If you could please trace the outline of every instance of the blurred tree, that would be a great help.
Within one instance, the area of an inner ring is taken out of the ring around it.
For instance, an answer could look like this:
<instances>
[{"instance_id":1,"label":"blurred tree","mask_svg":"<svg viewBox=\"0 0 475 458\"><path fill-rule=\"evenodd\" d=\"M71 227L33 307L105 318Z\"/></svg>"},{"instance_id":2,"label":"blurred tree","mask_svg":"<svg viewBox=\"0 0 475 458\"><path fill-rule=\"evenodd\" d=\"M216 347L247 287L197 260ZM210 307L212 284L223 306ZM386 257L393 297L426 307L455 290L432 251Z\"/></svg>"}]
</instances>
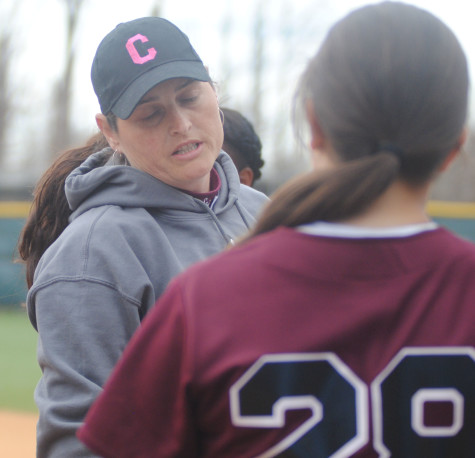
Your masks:
<instances>
[{"instance_id":1,"label":"blurred tree","mask_svg":"<svg viewBox=\"0 0 475 458\"><path fill-rule=\"evenodd\" d=\"M227 0L224 7L224 11L221 22L220 29L220 57L219 62L221 77L219 84L220 101L222 105L226 105L227 99L229 96L230 88L234 75L232 64L231 40L233 32L234 23L233 16L234 18L232 7L232 0ZM241 107L233 107L237 109Z\"/></svg>"},{"instance_id":2,"label":"blurred tree","mask_svg":"<svg viewBox=\"0 0 475 458\"><path fill-rule=\"evenodd\" d=\"M0 38L0 163L2 163L6 155L7 147L7 136L9 125L9 119L11 119L11 111L13 107L11 95L9 88L9 77L10 57L12 52L11 43L11 35L9 31L3 28Z\"/></svg>"},{"instance_id":3,"label":"blurred tree","mask_svg":"<svg viewBox=\"0 0 475 458\"><path fill-rule=\"evenodd\" d=\"M161 17L163 13L164 1L165 0L155 0L152 6L150 16L157 17Z\"/></svg>"},{"instance_id":4,"label":"blurred tree","mask_svg":"<svg viewBox=\"0 0 475 458\"><path fill-rule=\"evenodd\" d=\"M13 102L13 96L10 81L10 68L12 60L11 58L13 53L11 24L13 23L13 18L17 11L18 3L14 3L11 7L2 17L0 24L1 29L0 36L0 163L3 163L7 154L7 138L10 126L10 120L14 117L15 105Z\"/></svg>"},{"instance_id":5,"label":"blurred tree","mask_svg":"<svg viewBox=\"0 0 475 458\"><path fill-rule=\"evenodd\" d=\"M67 18L66 23L65 58L64 71L54 86L53 93L53 110L52 125L50 131L51 136L50 147L51 159L60 151L70 146L73 140L70 119L72 100L73 71L75 59L74 39L78 22L80 10L84 0L64 0Z\"/></svg>"},{"instance_id":6,"label":"blurred tree","mask_svg":"<svg viewBox=\"0 0 475 458\"><path fill-rule=\"evenodd\" d=\"M265 0L258 0L256 7L253 26L253 38L251 54L253 84L252 97L252 118L254 126L257 132L260 132L262 128L262 88L263 70L265 63L265 24L264 15L265 15L264 6Z\"/></svg>"}]
</instances>

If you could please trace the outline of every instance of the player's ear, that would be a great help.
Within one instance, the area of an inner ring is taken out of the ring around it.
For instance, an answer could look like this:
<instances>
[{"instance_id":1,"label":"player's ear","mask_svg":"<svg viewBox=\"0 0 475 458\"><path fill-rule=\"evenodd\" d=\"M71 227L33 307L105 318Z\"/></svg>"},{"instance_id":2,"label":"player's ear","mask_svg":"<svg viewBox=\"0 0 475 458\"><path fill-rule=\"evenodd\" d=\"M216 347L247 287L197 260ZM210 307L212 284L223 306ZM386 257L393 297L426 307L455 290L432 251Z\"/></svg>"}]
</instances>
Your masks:
<instances>
[{"instance_id":1,"label":"player's ear","mask_svg":"<svg viewBox=\"0 0 475 458\"><path fill-rule=\"evenodd\" d=\"M247 167L245 167L239 171L240 182L248 186L252 186L254 179L254 174L251 168L246 166Z\"/></svg>"},{"instance_id":2,"label":"player's ear","mask_svg":"<svg viewBox=\"0 0 475 458\"><path fill-rule=\"evenodd\" d=\"M337 161L332 147L328 139L321 128L320 122L315 112L313 103L310 99L306 104L306 110L307 120L309 124L311 137L310 138L311 158L314 170L327 170L334 167L334 166Z\"/></svg>"},{"instance_id":3,"label":"player's ear","mask_svg":"<svg viewBox=\"0 0 475 458\"><path fill-rule=\"evenodd\" d=\"M313 103L310 99L306 104L306 110L307 120L309 124L310 128L311 137L310 141L310 145L312 150L316 150L320 149L324 146L325 142L325 138L323 133L321 129L319 121L315 113Z\"/></svg>"},{"instance_id":4,"label":"player's ear","mask_svg":"<svg viewBox=\"0 0 475 458\"><path fill-rule=\"evenodd\" d=\"M464 128L455 146L444 161L442 165L439 170L441 172L445 171L451 165L455 158L459 155L461 150L467 139L468 135L468 129Z\"/></svg>"}]
</instances>

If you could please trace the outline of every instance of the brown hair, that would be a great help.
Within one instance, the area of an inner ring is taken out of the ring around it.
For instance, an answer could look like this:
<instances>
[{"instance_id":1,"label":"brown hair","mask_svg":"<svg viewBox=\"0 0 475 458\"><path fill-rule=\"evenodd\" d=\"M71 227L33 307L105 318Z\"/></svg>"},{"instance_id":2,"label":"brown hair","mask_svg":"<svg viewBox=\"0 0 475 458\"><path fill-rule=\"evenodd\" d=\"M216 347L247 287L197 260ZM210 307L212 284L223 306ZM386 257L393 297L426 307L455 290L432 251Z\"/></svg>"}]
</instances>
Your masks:
<instances>
[{"instance_id":1,"label":"brown hair","mask_svg":"<svg viewBox=\"0 0 475 458\"><path fill-rule=\"evenodd\" d=\"M29 215L20 235L18 246L19 255L26 265L26 279L28 288L32 286L35 269L41 257L46 250L60 235L68 224L68 219L71 213L64 190L65 181L68 175L92 154L108 146L107 140L100 131L88 140L84 146L68 150L62 153L45 172L37 183L33 193L33 200Z\"/></svg>"},{"instance_id":2,"label":"brown hair","mask_svg":"<svg viewBox=\"0 0 475 458\"><path fill-rule=\"evenodd\" d=\"M364 7L348 15L331 29L319 51L309 64L301 78L296 97L296 108L302 110L310 100L324 137L328 140L341 164L333 171L323 174L315 171L291 181L275 193L254 229L247 238L283 226L291 227L314 221L340 221L360 213L378 198L397 178L413 186L425 184L433 177L448 155L457 145L466 121L468 97L468 75L466 58L454 34L439 20L427 11L402 3L386 2Z\"/></svg>"}]
</instances>

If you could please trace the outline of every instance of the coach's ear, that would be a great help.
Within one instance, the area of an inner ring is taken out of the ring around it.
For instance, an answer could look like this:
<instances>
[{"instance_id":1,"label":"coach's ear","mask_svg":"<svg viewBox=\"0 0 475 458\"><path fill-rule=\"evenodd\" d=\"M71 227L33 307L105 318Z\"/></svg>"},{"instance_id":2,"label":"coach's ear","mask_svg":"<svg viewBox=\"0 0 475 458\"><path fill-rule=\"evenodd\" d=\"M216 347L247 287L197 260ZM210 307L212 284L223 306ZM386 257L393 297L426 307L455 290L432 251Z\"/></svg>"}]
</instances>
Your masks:
<instances>
[{"instance_id":1,"label":"coach's ear","mask_svg":"<svg viewBox=\"0 0 475 458\"><path fill-rule=\"evenodd\" d=\"M120 146L116 131L112 127L109 123L106 116L101 113L97 113L95 119L96 119L96 123L98 127L101 131L107 140L111 148L115 150L120 150Z\"/></svg>"}]
</instances>

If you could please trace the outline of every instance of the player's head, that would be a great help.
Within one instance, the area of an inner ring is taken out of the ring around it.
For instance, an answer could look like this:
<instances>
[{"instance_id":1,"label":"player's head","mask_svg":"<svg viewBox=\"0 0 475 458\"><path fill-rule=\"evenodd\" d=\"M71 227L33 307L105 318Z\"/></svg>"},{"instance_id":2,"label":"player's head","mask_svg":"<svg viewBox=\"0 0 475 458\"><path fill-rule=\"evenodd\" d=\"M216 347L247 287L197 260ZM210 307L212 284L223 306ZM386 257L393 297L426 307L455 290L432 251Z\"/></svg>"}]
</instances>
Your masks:
<instances>
[{"instance_id":1,"label":"player's head","mask_svg":"<svg viewBox=\"0 0 475 458\"><path fill-rule=\"evenodd\" d=\"M316 56L312 59L302 77L299 90L300 100L311 110L310 123L315 121L341 161L347 161L370 157L375 160L367 167L386 169L387 179L392 175L416 185L427 181L437 170L458 141L466 121L468 96L468 75L465 55L453 32L438 19L427 11L403 3L385 2L361 8L349 14L332 28Z\"/></svg>"},{"instance_id":2,"label":"player's head","mask_svg":"<svg viewBox=\"0 0 475 458\"><path fill-rule=\"evenodd\" d=\"M221 108L224 116L223 126L224 132L224 137L223 150L227 152L231 157L237 168L240 176L241 183L252 186L255 180L261 178L261 168L264 164L261 154L262 145L259 137L250 121L237 111L227 108Z\"/></svg>"},{"instance_id":3,"label":"player's head","mask_svg":"<svg viewBox=\"0 0 475 458\"><path fill-rule=\"evenodd\" d=\"M465 55L453 32L430 12L403 3L385 2L361 8L347 15L331 29L318 52L310 61L300 80L296 100L297 113L304 113L310 127L312 155L315 171L290 182L275 194L250 236L268 231L278 226L293 227L313 221L347 221L362 214L394 184L408 192L414 201L426 196L431 181L460 149L464 139L468 100L468 73Z\"/></svg>"}]
</instances>

